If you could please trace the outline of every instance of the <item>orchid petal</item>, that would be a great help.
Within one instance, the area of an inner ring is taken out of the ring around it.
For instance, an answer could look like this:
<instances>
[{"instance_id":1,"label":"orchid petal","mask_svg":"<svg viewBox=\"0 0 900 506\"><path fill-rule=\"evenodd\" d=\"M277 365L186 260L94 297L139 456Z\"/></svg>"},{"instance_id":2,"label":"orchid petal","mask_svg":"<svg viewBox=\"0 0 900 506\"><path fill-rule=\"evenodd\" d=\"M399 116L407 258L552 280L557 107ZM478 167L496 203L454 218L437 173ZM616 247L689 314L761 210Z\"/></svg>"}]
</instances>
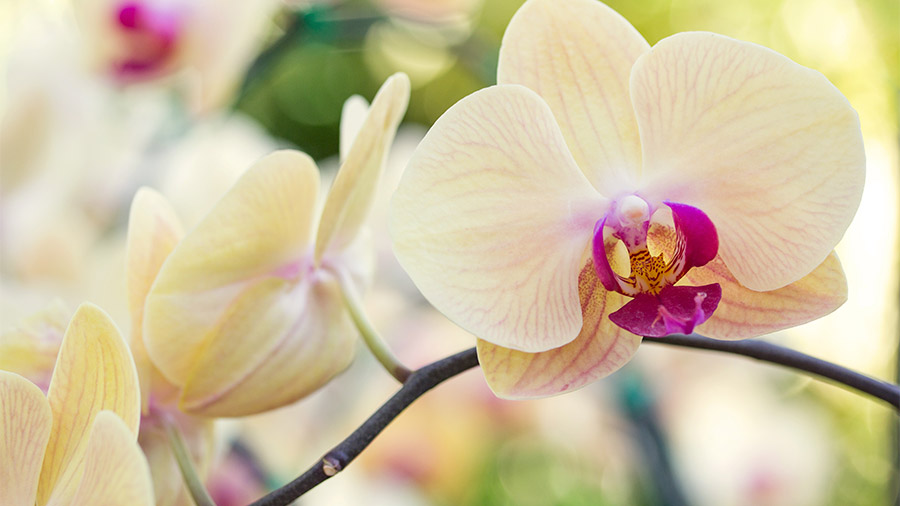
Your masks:
<instances>
[{"instance_id":1,"label":"orchid petal","mask_svg":"<svg viewBox=\"0 0 900 506\"><path fill-rule=\"evenodd\" d=\"M95 305L85 303L78 308L65 333L49 389L48 397L53 416L53 425L42 468L37 502L44 505L52 492L60 497L71 497L80 479L82 461L94 419L101 410L109 410L118 415L133 434L137 433L140 414L140 394L136 369L130 352L117 328L108 315Z\"/></svg>"},{"instance_id":2,"label":"orchid petal","mask_svg":"<svg viewBox=\"0 0 900 506\"><path fill-rule=\"evenodd\" d=\"M154 281L163 263L184 234L181 223L168 201L160 194L144 186L137 191L131 206L128 229L126 253L126 280L129 306L132 321L131 346L140 381L143 413L148 411L152 388L159 394L170 396L175 388L165 380L149 359L143 340L143 327L144 303Z\"/></svg>"},{"instance_id":3,"label":"orchid petal","mask_svg":"<svg viewBox=\"0 0 900 506\"><path fill-rule=\"evenodd\" d=\"M503 347L533 352L556 348L574 340L582 326L578 289L579 260L586 245L590 243L594 223L605 213L609 201L596 193L575 164L549 108L533 91L519 85L501 85L483 89L461 100L440 117L416 149L392 201L391 226L396 256L424 296L458 325L485 340Z\"/></svg>"},{"instance_id":4,"label":"orchid petal","mask_svg":"<svg viewBox=\"0 0 900 506\"><path fill-rule=\"evenodd\" d=\"M720 256L740 283L753 290L774 290L802 278L822 262L842 236L859 204L863 185L865 160L858 116L840 92L820 74L766 48L711 33L681 33L665 39L637 61L632 74L631 89L641 135L647 196L689 203L704 210L715 224L719 235Z\"/></svg>"},{"instance_id":5,"label":"orchid petal","mask_svg":"<svg viewBox=\"0 0 900 506\"><path fill-rule=\"evenodd\" d=\"M36 496L41 467L52 424L52 414L49 404L42 391L27 379L10 372L0 371L0 462L4 463L0 468L0 504L9 505L34 505Z\"/></svg>"},{"instance_id":6,"label":"orchid petal","mask_svg":"<svg viewBox=\"0 0 900 506\"><path fill-rule=\"evenodd\" d=\"M696 325L702 324L712 315L718 305L722 295L720 286L716 283L703 286L666 286L657 296L644 293L638 295L620 309L609 315L610 320L620 327L640 336L651 337L661 337L675 333L690 334Z\"/></svg>"},{"instance_id":7,"label":"orchid petal","mask_svg":"<svg viewBox=\"0 0 900 506\"><path fill-rule=\"evenodd\" d=\"M408 77L402 73L396 73L388 79L376 95L365 119L357 134L336 177L324 206L316 240L315 257L317 265L327 250L338 251L352 243L366 219L373 202L389 148L393 140L397 127L405 112L409 100L410 86Z\"/></svg>"},{"instance_id":8,"label":"orchid petal","mask_svg":"<svg viewBox=\"0 0 900 506\"><path fill-rule=\"evenodd\" d=\"M641 338L614 325L608 318L608 314L622 305L628 299L619 293L606 290L596 275L592 260L587 260L578 278L584 325L576 340L561 347L540 353L527 353L495 345L479 339L477 343L478 357L488 385L499 398L518 399L544 397L580 388L617 370L630 360L641 342Z\"/></svg>"},{"instance_id":9,"label":"orchid petal","mask_svg":"<svg viewBox=\"0 0 900 506\"><path fill-rule=\"evenodd\" d=\"M162 267L146 301L144 317L144 341L151 359L168 380L180 386L185 383L203 347L205 336L215 327L229 303L254 278L283 270L288 276L303 275L299 262L309 248L319 182L316 164L305 154L294 151L278 151L264 158L248 170L199 225L182 240Z\"/></svg>"},{"instance_id":10,"label":"orchid petal","mask_svg":"<svg viewBox=\"0 0 900 506\"><path fill-rule=\"evenodd\" d=\"M339 144L340 162L343 163L348 157L350 150L364 123L368 115L369 109L369 104L363 96L353 95L346 100L342 108L340 124L340 135Z\"/></svg>"},{"instance_id":11,"label":"orchid petal","mask_svg":"<svg viewBox=\"0 0 900 506\"><path fill-rule=\"evenodd\" d=\"M84 461L84 473L75 496L68 502L57 502L55 497L48 506L64 505L85 506L154 505L153 485L147 461L130 428L115 414L109 411L101 411L96 416L86 449Z\"/></svg>"},{"instance_id":12,"label":"orchid petal","mask_svg":"<svg viewBox=\"0 0 900 506\"><path fill-rule=\"evenodd\" d=\"M722 288L722 299L716 311L708 321L696 330L712 338L734 340L754 337L802 324L830 313L843 304L847 297L847 283L837 256L832 252L822 264L805 277L783 288L766 292L757 292L742 286L728 269L721 258L717 258L703 267L691 270L684 278L684 282L691 284L718 283Z\"/></svg>"},{"instance_id":13,"label":"orchid petal","mask_svg":"<svg viewBox=\"0 0 900 506\"><path fill-rule=\"evenodd\" d=\"M25 318L15 326L0 333L0 370L16 373L24 377L45 391L49 386L52 372L63 336L70 320L72 313L61 300L57 299L38 312Z\"/></svg>"},{"instance_id":14,"label":"orchid petal","mask_svg":"<svg viewBox=\"0 0 900 506\"><path fill-rule=\"evenodd\" d=\"M184 387L180 404L182 411L201 416L243 416L276 408L295 401L316 390L350 365L356 340L356 332L344 311L340 294L332 283L304 282L295 286L274 278L269 278L252 285L233 302L210 337L192 373Z\"/></svg>"},{"instance_id":15,"label":"orchid petal","mask_svg":"<svg viewBox=\"0 0 900 506\"><path fill-rule=\"evenodd\" d=\"M499 57L498 84L522 84L537 92L550 106L577 164L598 191L611 195L625 189L638 178L641 165L641 151L637 125L629 95L628 84L632 66L641 54L649 50L647 42L623 17L602 3L592 0L533 0L524 4L513 17L504 35Z\"/></svg>"}]
</instances>

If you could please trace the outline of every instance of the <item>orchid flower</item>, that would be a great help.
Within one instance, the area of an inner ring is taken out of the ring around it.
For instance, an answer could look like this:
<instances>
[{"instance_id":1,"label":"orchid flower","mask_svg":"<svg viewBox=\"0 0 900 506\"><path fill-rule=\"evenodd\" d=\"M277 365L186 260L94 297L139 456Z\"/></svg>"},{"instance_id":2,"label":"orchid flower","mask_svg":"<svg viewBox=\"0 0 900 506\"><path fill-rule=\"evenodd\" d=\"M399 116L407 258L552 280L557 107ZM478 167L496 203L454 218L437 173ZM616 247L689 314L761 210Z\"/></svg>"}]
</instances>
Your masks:
<instances>
[{"instance_id":1,"label":"orchid flower","mask_svg":"<svg viewBox=\"0 0 900 506\"><path fill-rule=\"evenodd\" d=\"M630 24L604 4L591 0L530 0L515 14L504 36L500 52L497 85L471 94L452 107L436 122L414 154L394 196L391 223L397 257L425 297L452 320L478 337L479 360L493 392L507 398L540 397L579 387L611 373L631 359L643 337L698 331L720 340L748 338L803 323L833 311L846 299L846 281L833 250L857 210L863 185L865 160L858 116L840 92L821 75L769 49L712 33L680 33L650 46Z\"/></svg>"},{"instance_id":2,"label":"orchid flower","mask_svg":"<svg viewBox=\"0 0 900 506\"><path fill-rule=\"evenodd\" d=\"M126 256L127 275L126 280L128 299L132 322L130 341L141 390L142 408L140 430L138 440L149 462L157 506L187 506L193 503L172 448L169 433L174 428L182 435L190 457L199 477L205 476L209 469L214 448L213 420L196 417L181 412L177 406L178 388L167 381L150 361L143 340L143 309L145 300L162 264L183 236L181 223L168 201L160 194L148 188L140 188L133 199L129 220Z\"/></svg>"},{"instance_id":3,"label":"orchid flower","mask_svg":"<svg viewBox=\"0 0 900 506\"><path fill-rule=\"evenodd\" d=\"M262 32L270 16L278 7L278 3L271 0L259 2L196 0L77 0L75 12L82 26L91 58L96 65L122 82L144 81L185 71L196 85L195 104L202 109L222 103L234 89L240 74L249 63L262 41Z\"/></svg>"},{"instance_id":4,"label":"orchid flower","mask_svg":"<svg viewBox=\"0 0 900 506\"><path fill-rule=\"evenodd\" d=\"M153 491L147 462L136 441L140 410L140 395L136 370L127 346L110 318L99 307L84 303L76 312L66 330L47 395L37 386L18 374L0 370L0 461L5 462L0 471L0 504L14 506L75 505L154 505Z\"/></svg>"},{"instance_id":5,"label":"orchid flower","mask_svg":"<svg viewBox=\"0 0 900 506\"><path fill-rule=\"evenodd\" d=\"M322 386L349 365L356 336L343 301L344 292L363 284L370 261L360 254L360 235L390 143L408 102L409 80L401 73L388 79L377 94L336 177L317 221L319 176L314 160L301 152L285 150L272 153L250 168L201 222L181 240L162 265L144 304L143 339L149 358L166 380L179 388L178 405L183 412L204 416L241 416L272 409L294 402Z\"/></svg>"}]
</instances>

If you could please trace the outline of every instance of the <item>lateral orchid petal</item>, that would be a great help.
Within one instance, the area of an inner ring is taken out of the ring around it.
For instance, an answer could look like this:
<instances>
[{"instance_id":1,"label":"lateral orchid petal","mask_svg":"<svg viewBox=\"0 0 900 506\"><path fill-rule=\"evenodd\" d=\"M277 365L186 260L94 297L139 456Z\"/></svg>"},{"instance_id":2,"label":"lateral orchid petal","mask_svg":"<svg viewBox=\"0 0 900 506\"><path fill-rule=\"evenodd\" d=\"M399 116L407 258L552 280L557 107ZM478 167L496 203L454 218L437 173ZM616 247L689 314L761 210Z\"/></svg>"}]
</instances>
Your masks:
<instances>
[{"instance_id":1,"label":"lateral orchid petal","mask_svg":"<svg viewBox=\"0 0 900 506\"><path fill-rule=\"evenodd\" d=\"M151 506L155 505L153 485L147 461L130 428L114 413L107 411L100 411L95 417L86 448L84 462L84 472L77 491L70 502L57 502L52 500L49 505L94 506L144 505Z\"/></svg>"},{"instance_id":2,"label":"lateral orchid petal","mask_svg":"<svg viewBox=\"0 0 900 506\"><path fill-rule=\"evenodd\" d=\"M66 499L74 494L83 470L80 465L83 461L90 431L97 413L106 409L118 415L133 434L137 433L140 414L140 400L137 374L131 354L117 328L108 315L95 305L85 303L78 308L66 331L59 353L48 393L49 404L53 414L53 425L42 467L38 496L38 504L46 503L51 494Z\"/></svg>"},{"instance_id":3,"label":"lateral orchid petal","mask_svg":"<svg viewBox=\"0 0 900 506\"><path fill-rule=\"evenodd\" d=\"M634 185L641 170L641 151L636 120L629 96L628 84L632 66L639 56L649 50L649 46L642 36L620 15L602 3L591 0L560 1L554 0L533 0L524 4L513 17L505 33L500 51L497 82L501 84L522 84L537 92L548 104L578 165L598 191L615 193Z\"/></svg>"},{"instance_id":4,"label":"lateral orchid petal","mask_svg":"<svg viewBox=\"0 0 900 506\"><path fill-rule=\"evenodd\" d=\"M583 311L584 325L577 338L570 343L545 352L529 353L501 347L480 339L477 342L478 357L488 385L498 397L509 399L520 399L544 397L578 389L617 370L631 359L641 342L641 338L613 324L608 317L610 312L624 304L626 297L614 291L605 290L595 272L592 261L588 259L579 276L579 294Z\"/></svg>"},{"instance_id":5,"label":"lateral orchid petal","mask_svg":"<svg viewBox=\"0 0 900 506\"><path fill-rule=\"evenodd\" d=\"M168 380L180 386L186 382L201 352L207 334L220 318L231 300L244 289L246 283L259 276L275 275L287 278L305 275L301 261L310 245L318 186L318 171L312 159L299 151L279 151L264 158L247 171L201 223L182 240L163 265L147 298L144 319L144 341L151 359Z\"/></svg>"},{"instance_id":6,"label":"lateral orchid petal","mask_svg":"<svg viewBox=\"0 0 900 506\"><path fill-rule=\"evenodd\" d=\"M519 85L500 85L478 91L451 107L433 126L410 161L392 201L391 226L395 253L424 296L461 327L496 345L529 352L545 351L573 341L582 325L577 283L580 259L598 215L604 212L608 201L594 191L573 160L550 110L533 91Z\"/></svg>"},{"instance_id":7,"label":"lateral orchid petal","mask_svg":"<svg viewBox=\"0 0 900 506\"><path fill-rule=\"evenodd\" d=\"M705 335L719 339L735 340L755 337L802 324L829 314L843 304L847 297L847 282L836 254L832 252L823 263L809 274L794 283L773 291L757 292L742 286L728 269L721 258L717 258L703 267L692 270L683 278L689 284L719 283L722 288L722 298L716 311L698 330Z\"/></svg>"},{"instance_id":8,"label":"lateral orchid petal","mask_svg":"<svg viewBox=\"0 0 900 506\"><path fill-rule=\"evenodd\" d=\"M799 65L767 48L709 33L680 33L665 39L636 61L630 85L643 148L644 173L648 195L691 204L705 210L718 229L721 257L741 285L754 290L774 290L802 278L822 262L842 236L858 206L863 186L865 160L858 116L840 92L819 73Z\"/></svg>"},{"instance_id":9,"label":"lateral orchid petal","mask_svg":"<svg viewBox=\"0 0 900 506\"><path fill-rule=\"evenodd\" d=\"M676 267L678 275L695 267L703 266L716 256L718 249L718 238L715 226L704 212L694 207L674 202L665 202L671 211L677 238L674 252L675 260L682 263Z\"/></svg>"},{"instance_id":10,"label":"lateral orchid petal","mask_svg":"<svg viewBox=\"0 0 900 506\"><path fill-rule=\"evenodd\" d=\"M348 246L356 237L367 216L373 202L388 151L399 123L404 115L410 92L409 78L404 73L397 73L387 79L373 100L367 116L355 136L329 193L323 209L316 240L315 260L318 265L327 250L338 251Z\"/></svg>"},{"instance_id":11,"label":"lateral orchid petal","mask_svg":"<svg viewBox=\"0 0 900 506\"><path fill-rule=\"evenodd\" d=\"M9 505L31 505L35 504L41 467L52 426L52 413L48 402L40 388L18 374L0 370L0 462L6 463L0 467L0 504Z\"/></svg>"},{"instance_id":12,"label":"lateral orchid petal","mask_svg":"<svg viewBox=\"0 0 900 506\"><path fill-rule=\"evenodd\" d=\"M166 380L149 359L143 339L143 321L145 300L162 265L184 234L182 225L174 210L165 198L154 190L145 187L139 189L133 200L130 212L126 252L126 285L132 325L130 343L140 381L143 413L148 411L152 390L156 395L176 388Z\"/></svg>"},{"instance_id":13,"label":"lateral orchid petal","mask_svg":"<svg viewBox=\"0 0 900 506\"><path fill-rule=\"evenodd\" d=\"M331 282L303 282L293 287L269 279L259 283L234 302L214 334L183 391L181 405L185 411L202 416L238 416L261 412L296 401L319 388L347 367L352 359L357 333L344 308L336 284Z\"/></svg>"}]
</instances>

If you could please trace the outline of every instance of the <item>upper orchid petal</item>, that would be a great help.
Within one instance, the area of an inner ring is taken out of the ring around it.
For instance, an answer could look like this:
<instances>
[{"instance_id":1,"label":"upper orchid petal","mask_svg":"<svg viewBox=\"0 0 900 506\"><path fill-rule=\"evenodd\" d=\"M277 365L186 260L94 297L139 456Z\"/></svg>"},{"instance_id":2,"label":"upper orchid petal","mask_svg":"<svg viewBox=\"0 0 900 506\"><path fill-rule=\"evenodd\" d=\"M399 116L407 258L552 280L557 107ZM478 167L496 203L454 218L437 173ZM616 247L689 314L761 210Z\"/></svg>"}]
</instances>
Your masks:
<instances>
[{"instance_id":1,"label":"upper orchid petal","mask_svg":"<svg viewBox=\"0 0 900 506\"><path fill-rule=\"evenodd\" d=\"M187 381L202 349L207 335L218 322L231 301L253 280L263 276L302 277L305 273L301 261L310 245L318 184L318 170L310 157L297 151L279 151L264 158L247 171L201 223L182 240L163 265L147 298L144 317L144 341L152 361L170 381L180 386Z\"/></svg>"},{"instance_id":2,"label":"upper orchid petal","mask_svg":"<svg viewBox=\"0 0 900 506\"><path fill-rule=\"evenodd\" d=\"M575 340L559 348L537 353L528 353L498 346L479 339L477 343L478 357L488 385L498 397L510 399L545 397L580 388L617 370L631 359L641 342L641 338L613 324L608 317L609 313L622 305L627 298L617 292L605 290L595 272L592 260L588 259L580 273L578 286L584 322L581 332Z\"/></svg>"},{"instance_id":3,"label":"upper orchid petal","mask_svg":"<svg viewBox=\"0 0 900 506\"><path fill-rule=\"evenodd\" d=\"M396 255L423 295L457 324L492 344L528 352L545 351L573 341L583 327L578 289L579 260L597 219L603 215L609 202L595 191L574 162L548 106L536 93L520 85L499 85L476 92L450 108L429 131L411 159L392 201L391 227Z\"/></svg>"},{"instance_id":4,"label":"upper orchid petal","mask_svg":"<svg viewBox=\"0 0 900 506\"><path fill-rule=\"evenodd\" d=\"M767 48L709 33L681 33L663 40L636 62L632 73L631 90L642 142L646 194L659 200L668 199L695 205L706 212L718 228L721 256L739 283L753 290L774 290L802 278L822 262L842 236L859 203L863 184L865 160L858 116L840 92L819 73L799 65Z\"/></svg>"},{"instance_id":5,"label":"upper orchid petal","mask_svg":"<svg viewBox=\"0 0 900 506\"><path fill-rule=\"evenodd\" d=\"M248 289L230 308L211 338L184 389L181 400L182 410L204 416L241 416L260 412L293 402L316 390L346 368L352 360L357 333L344 309L337 284L326 281L313 283L305 281L290 289L281 280L267 279Z\"/></svg>"},{"instance_id":6,"label":"upper orchid petal","mask_svg":"<svg viewBox=\"0 0 900 506\"><path fill-rule=\"evenodd\" d=\"M152 389L156 390L156 394L173 394L174 387L166 381L149 359L143 340L143 327L144 305L148 293L163 263L184 234L181 223L168 201L160 194L151 189L145 187L139 189L134 198L130 212L126 251L126 281L128 300L132 322L131 347L140 380L142 404L143 411L147 412Z\"/></svg>"},{"instance_id":7,"label":"upper orchid petal","mask_svg":"<svg viewBox=\"0 0 900 506\"><path fill-rule=\"evenodd\" d=\"M627 189L635 183L641 167L641 150L634 112L629 96L628 84L632 66L639 56L649 50L649 46L640 34L620 15L602 3L592 0L532 0L524 4L513 17L504 35L499 57L498 84L522 84L537 92L550 106L575 160L596 189L609 195Z\"/></svg>"},{"instance_id":8,"label":"upper orchid petal","mask_svg":"<svg viewBox=\"0 0 900 506\"><path fill-rule=\"evenodd\" d=\"M805 323L830 313L843 304L847 297L847 283L837 256L832 252L822 264L800 280L774 291L762 292L753 291L741 285L729 271L722 259L717 258L703 267L692 270L684 277L684 281L691 284L718 283L722 288L722 298L716 311L698 331L712 338L734 340L755 337Z\"/></svg>"},{"instance_id":9,"label":"upper orchid petal","mask_svg":"<svg viewBox=\"0 0 900 506\"><path fill-rule=\"evenodd\" d=\"M96 306L85 303L78 308L65 333L47 396L53 415L53 426L42 467L37 504L45 504L52 493L56 497L69 498L73 495L80 480L81 467L94 419L101 410L110 410L121 418L133 435L137 433L140 414L140 400L137 374L131 354L117 328L108 315Z\"/></svg>"},{"instance_id":10,"label":"upper orchid petal","mask_svg":"<svg viewBox=\"0 0 900 506\"><path fill-rule=\"evenodd\" d=\"M52 415L50 407L42 391L31 382L17 374L0 370L0 462L6 463L0 467L0 504L9 505L31 505L35 504L41 467L52 424Z\"/></svg>"},{"instance_id":11,"label":"upper orchid petal","mask_svg":"<svg viewBox=\"0 0 900 506\"><path fill-rule=\"evenodd\" d=\"M335 251L347 247L357 236L359 230L365 221L373 202L389 148L392 142L398 125L406 110L410 91L409 79L405 74L397 73L386 80L373 100L367 116L355 137L330 191L323 209L316 240L315 257L317 265L327 250Z\"/></svg>"},{"instance_id":12,"label":"upper orchid petal","mask_svg":"<svg viewBox=\"0 0 900 506\"><path fill-rule=\"evenodd\" d=\"M84 472L77 490L71 501L58 499L55 494L47 506L115 506L120 505L151 506L155 505L153 485L147 461L131 430L116 414L108 411L100 411L94 421L87 444L84 461Z\"/></svg>"}]
</instances>

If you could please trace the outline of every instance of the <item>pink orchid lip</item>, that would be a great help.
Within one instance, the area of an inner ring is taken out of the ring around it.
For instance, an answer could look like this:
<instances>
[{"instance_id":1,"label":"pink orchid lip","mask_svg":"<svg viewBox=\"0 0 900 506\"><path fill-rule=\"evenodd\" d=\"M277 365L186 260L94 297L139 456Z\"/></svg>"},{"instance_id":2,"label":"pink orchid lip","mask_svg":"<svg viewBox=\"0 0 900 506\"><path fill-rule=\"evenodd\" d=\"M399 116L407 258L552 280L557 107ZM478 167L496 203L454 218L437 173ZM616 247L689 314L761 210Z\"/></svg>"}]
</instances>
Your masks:
<instances>
[{"instance_id":1,"label":"pink orchid lip","mask_svg":"<svg viewBox=\"0 0 900 506\"><path fill-rule=\"evenodd\" d=\"M614 203L606 214L595 225L592 246L592 258L598 278L606 289L634 297L630 302L609 316L611 321L635 334L650 337L660 337L674 333L691 333L695 326L705 322L715 310L721 298L721 288L717 283L700 287L674 285L690 268L704 265L716 257L718 249L718 236L714 225L707 215L699 209L685 204L663 201L671 209L677 242L668 263L662 264L662 257L654 257L647 251L646 236L651 217L646 211L650 207L629 195L627 204ZM603 233L608 223L614 230L613 236L624 241L632 260L632 275L627 278L613 271L608 260ZM644 221L624 220L616 213L621 214L620 206L633 217L641 215L634 201L643 206ZM646 270L635 272L636 265Z\"/></svg>"},{"instance_id":2,"label":"pink orchid lip","mask_svg":"<svg viewBox=\"0 0 900 506\"><path fill-rule=\"evenodd\" d=\"M616 311L609 315L610 320L617 325L637 335L648 337L663 337L674 333L690 334L696 326L702 324L713 314L721 299L721 287L718 283L702 286L666 286L658 295L640 294Z\"/></svg>"},{"instance_id":3,"label":"pink orchid lip","mask_svg":"<svg viewBox=\"0 0 900 506\"><path fill-rule=\"evenodd\" d=\"M115 11L115 21L125 39L123 44L127 49L127 54L119 61L114 63L114 69L117 75L124 78L137 77L158 71L163 68L174 52L180 29L180 19L176 12L161 9L139 1L126 1L121 3Z\"/></svg>"}]
</instances>

